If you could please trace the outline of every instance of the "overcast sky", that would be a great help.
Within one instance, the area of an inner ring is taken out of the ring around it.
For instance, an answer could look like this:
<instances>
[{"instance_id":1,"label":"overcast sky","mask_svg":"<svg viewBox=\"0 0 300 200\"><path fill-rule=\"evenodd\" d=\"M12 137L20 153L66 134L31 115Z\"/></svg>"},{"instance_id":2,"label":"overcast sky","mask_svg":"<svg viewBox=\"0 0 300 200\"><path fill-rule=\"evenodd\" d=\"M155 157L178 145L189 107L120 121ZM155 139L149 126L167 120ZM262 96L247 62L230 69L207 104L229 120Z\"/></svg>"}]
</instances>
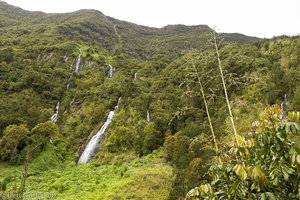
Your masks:
<instances>
[{"instance_id":1,"label":"overcast sky","mask_svg":"<svg viewBox=\"0 0 300 200\"><path fill-rule=\"evenodd\" d=\"M1 0L14 5L15 5L27 10L35 11L54 12L70 12L82 9L95 9L100 11L109 16L119 19L143 25L155 27L162 27L169 24L179 24L192 25L205 24L211 27L215 27L222 32L237 32L252 36L264 37L268 38L284 34L289 35L300 35L300 0Z\"/></svg>"}]
</instances>

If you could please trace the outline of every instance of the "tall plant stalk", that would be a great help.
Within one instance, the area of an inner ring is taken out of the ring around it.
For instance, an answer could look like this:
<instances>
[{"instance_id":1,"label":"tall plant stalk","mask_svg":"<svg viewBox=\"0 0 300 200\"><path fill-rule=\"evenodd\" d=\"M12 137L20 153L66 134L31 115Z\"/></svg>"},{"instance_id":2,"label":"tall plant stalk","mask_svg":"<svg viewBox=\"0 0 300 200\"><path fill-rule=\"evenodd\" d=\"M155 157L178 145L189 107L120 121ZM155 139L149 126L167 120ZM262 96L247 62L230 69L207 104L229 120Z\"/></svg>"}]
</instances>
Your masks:
<instances>
[{"instance_id":1,"label":"tall plant stalk","mask_svg":"<svg viewBox=\"0 0 300 200\"><path fill-rule=\"evenodd\" d=\"M21 184L19 190L18 188L18 192L19 198L17 199L24 199L24 194L26 187L25 189L26 185L26 181L28 177L28 169L30 160L32 156L33 151L38 147L43 144L41 143L39 143L39 144L35 146L35 147L30 150L29 151L26 155L26 157L23 170L23 174Z\"/></svg>"},{"instance_id":2,"label":"tall plant stalk","mask_svg":"<svg viewBox=\"0 0 300 200\"><path fill-rule=\"evenodd\" d=\"M232 112L231 107L228 96L227 91L227 90L224 77L222 68L222 64L220 58L219 50L217 42L216 35L215 31L213 31L213 41L215 49L217 56L218 64L222 81L222 83L224 91L226 101L228 109L230 119L233 131L234 132L235 142L236 146L238 143L238 139L237 141L238 135L236 129Z\"/></svg>"},{"instance_id":3,"label":"tall plant stalk","mask_svg":"<svg viewBox=\"0 0 300 200\"><path fill-rule=\"evenodd\" d=\"M199 84L200 90L203 100L205 107L206 113L208 118L209 124L213 139L214 143L215 149L217 156L219 155L219 151L218 146L215 135L213 127L212 122L210 115L208 106L205 95L203 87L200 76L199 75L198 71L192 59L192 63L193 69L196 75L198 84ZM220 158L219 157L219 162L221 162Z\"/></svg>"}]
</instances>

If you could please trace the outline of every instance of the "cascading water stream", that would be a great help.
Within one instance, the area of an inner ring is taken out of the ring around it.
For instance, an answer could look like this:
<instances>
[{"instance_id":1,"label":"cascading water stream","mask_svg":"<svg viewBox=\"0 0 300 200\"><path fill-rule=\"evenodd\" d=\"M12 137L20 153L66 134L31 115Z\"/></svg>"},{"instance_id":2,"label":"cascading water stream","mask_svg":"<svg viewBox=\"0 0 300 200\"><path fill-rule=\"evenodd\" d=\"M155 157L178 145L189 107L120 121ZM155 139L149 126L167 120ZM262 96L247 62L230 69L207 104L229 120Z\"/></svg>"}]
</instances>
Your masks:
<instances>
[{"instance_id":1,"label":"cascading water stream","mask_svg":"<svg viewBox=\"0 0 300 200\"><path fill-rule=\"evenodd\" d=\"M288 96L289 95L285 94L284 95L283 101L280 103L280 107L283 112L280 116L282 118L287 118L288 114L289 107L288 106Z\"/></svg>"},{"instance_id":2,"label":"cascading water stream","mask_svg":"<svg viewBox=\"0 0 300 200\"><path fill-rule=\"evenodd\" d=\"M102 126L100 130L93 136L86 146L78 161L78 164L85 163L87 163L94 155L99 145L99 144L103 138L104 135L103 135L111 122L114 115L118 107L119 102L121 98L121 96L118 100L117 104L114 108L114 110L110 111L106 121Z\"/></svg>"},{"instance_id":3,"label":"cascading water stream","mask_svg":"<svg viewBox=\"0 0 300 200\"><path fill-rule=\"evenodd\" d=\"M280 106L281 110L284 110L284 102L281 102Z\"/></svg>"},{"instance_id":4,"label":"cascading water stream","mask_svg":"<svg viewBox=\"0 0 300 200\"><path fill-rule=\"evenodd\" d=\"M112 78L114 72L114 68L110 65L107 67L109 67L108 76L110 78Z\"/></svg>"},{"instance_id":5,"label":"cascading water stream","mask_svg":"<svg viewBox=\"0 0 300 200\"><path fill-rule=\"evenodd\" d=\"M55 123L56 122L58 118L58 115L60 103L59 101L56 105L55 109L55 113L52 115L50 119L51 119L51 122Z\"/></svg>"},{"instance_id":6,"label":"cascading water stream","mask_svg":"<svg viewBox=\"0 0 300 200\"><path fill-rule=\"evenodd\" d=\"M151 121L150 114L149 110L147 110L146 116L147 122L150 122Z\"/></svg>"},{"instance_id":7,"label":"cascading water stream","mask_svg":"<svg viewBox=\"0 0 300 200\"><path fill-rule=\"evenodd\" d=\"M77 58L75 66L75 71L73 72L78 73L79 72L81 59L82 49L80 49L80 53Z\"/></svg>"},{"instance_id":8,"label":"cascading water stream","mask_svg":"<svg viewBox=\"0 0 300 200\"><path fill-rule=\"evenodd\" d=\"M137 74L137 71L134 75L134 80L136 80L138 72Z\"/></svg>"},{"instance_id":9,"label":"cascading water stream","mask_svg":"<svg viewBox=\"0 0 300 200\"><path fill-rule=\"evenodd\" d=\"M281 110L283 110L284 112L286 105L286 104L288 101L288 95L286 94L284 94L284 98L283 102L281 102L280 106Z\"/></svg>"}]
</instances>

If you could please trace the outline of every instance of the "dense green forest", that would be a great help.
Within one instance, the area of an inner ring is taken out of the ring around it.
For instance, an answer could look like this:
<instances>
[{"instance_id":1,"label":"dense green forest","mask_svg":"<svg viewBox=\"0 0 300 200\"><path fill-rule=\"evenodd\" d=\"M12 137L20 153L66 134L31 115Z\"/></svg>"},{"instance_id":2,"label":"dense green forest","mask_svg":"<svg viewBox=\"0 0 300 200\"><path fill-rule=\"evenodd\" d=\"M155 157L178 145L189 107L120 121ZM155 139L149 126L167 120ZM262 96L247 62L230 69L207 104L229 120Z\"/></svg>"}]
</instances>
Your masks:
<instances>
[{"instance_id":1,"label":"dense green forest","mask_svg":"<svg viewBox=\"0 0 300 200\"><path fill-rule=\"evenodd\" d=\"M240 34L217 33L206 25L193 26L171 25L159 29L142 26L112 18L94 10L84 10L63 14L47 14L40 12L29 12L0 1L0 199L18 199L17 195L33 194L32 198L75 199L138 199L300 199L300 136L300 66L300 37L281 36L270 39L261 39ZM98 150L87 164L76 164L88 142L104 124L118 101L118 106ZM57 110L56 120L50 120ZM224 96L224 83L228 97ZM236 127L233 131L232 119ZM77 63L80 70L75 70ZM112 77L108 75L113 70Z\"/></svg>"}]
</instances>

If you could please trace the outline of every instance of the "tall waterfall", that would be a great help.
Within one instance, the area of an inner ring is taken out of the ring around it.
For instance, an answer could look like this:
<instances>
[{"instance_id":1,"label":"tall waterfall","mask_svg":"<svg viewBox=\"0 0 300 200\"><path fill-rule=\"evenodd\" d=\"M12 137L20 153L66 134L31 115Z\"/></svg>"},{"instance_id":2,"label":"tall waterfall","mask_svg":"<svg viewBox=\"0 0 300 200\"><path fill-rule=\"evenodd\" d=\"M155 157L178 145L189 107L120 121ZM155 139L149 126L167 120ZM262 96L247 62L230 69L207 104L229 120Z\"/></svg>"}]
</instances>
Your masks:
<instances>
[{"instance_id":1,"label":"tall waterfall","mask_svg":"<svg viewBox=\"0 0 300 200\"><path fill-rule=\"evenodd\" d=\"M134 75L134 81L137 77L137 73L138 75L137 71Z\"/></svg>"},{"instance_id":2,"label":"tall waterfall","mask_svg":"<svg viewBox=\"0 0 300 200\"><path fill-rule=\"evenodd\" d=\"M94 135L86 146L78 161L78 164L83 163L87 163L93 156L99 145L99 141L100 143L103 138L103 135L111 122L114 115L118 107L119 102L121 98L122 97L120 97L117 104L114 108L114 110L110 111L106 121L102 126L100 130Z\"/></svg>"},{"instance_id":3,"label":"tall waterfall","mask_svg":"<svg viewBox=\"0 0 300 200\"><path fill-rule=\"evenodd\" d=\"M110 78L112 78L114 72L114 68L110 65L107 67L109 67L108 76Z\"/></svg>"},{"instance_id":4,"label":"tall waterfall","mask_svg":"<svg viewBox=\"0 0 300 200\"><path fill-rule=\"evenodd\" d=\"M59 108L60 104L60 103L59 101L56 105L55 109L55 113L52 115L50 119L51 119L51 123L52 121L53 123L57 121L58 117Z\"/></svg>"},{"instance_id":5,"label":"tall waterfall","mask_svg":"<svg viewBox=\"0 0 300 200\"><path fill-rule=\"evenodd\" d=\"M286 109L286 104L288 101L288 95L286 94L284 94L284 98L283 102L281 102L280 106L281 110L285 111Z\"/></svg>"},{"instance_id":6,"label":"tall waterfall","mask_svg":"<svg viewBox=\"0 0 300 200\"><path fill-rule=\"evenodd\" d=\"M150 122L151 121L150 114L149 110L147 110L146 116L147 122Z\"/></svg>"},{"instance_id":7,"label":"tall waterfall","mask_svg":"<svg viewBox=\"0 0 300 200\"><path fill-rule=\"evenodd\" d=\"M77 58L75 67L75 71L73 72L78 73L79 71L81 59L82 49L80 49L80 53Z\"/></svg>"}]
</instances>

